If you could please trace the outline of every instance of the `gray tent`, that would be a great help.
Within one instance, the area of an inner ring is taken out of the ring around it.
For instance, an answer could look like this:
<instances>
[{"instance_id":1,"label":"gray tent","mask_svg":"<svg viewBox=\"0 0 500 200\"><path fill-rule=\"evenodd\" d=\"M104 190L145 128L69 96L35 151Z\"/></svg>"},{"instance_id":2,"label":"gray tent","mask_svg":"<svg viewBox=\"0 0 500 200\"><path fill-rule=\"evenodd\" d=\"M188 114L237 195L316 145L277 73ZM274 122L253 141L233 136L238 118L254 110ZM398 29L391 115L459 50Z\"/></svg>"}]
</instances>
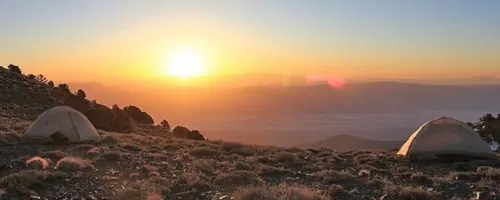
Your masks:
<instances>
[{"instance_id":1,"label":"gray tent","mask_svg":"<svg viewBox=\"0 0 500 200\"><path fill-rule=\"evenodd\" d=\"M448 155L484 158L496 158L495 154L491 151L489 145L480 137L481 136L466 124L460 121L446 117L442 117L430 121L424 124L412 134L399 150L398 155L408 156L412 158L419 159L435 158Z\"/></svg>"},{"instance_id":2,"label":"gray tent","mask_svg":"<svg viewBox=\"0 0 500 200\"><path fill-rule=\"evenodd\" d=\"M96 141L100 140L99 134L89 120L83 114L76 110L66 106L59 106L50 109L41 114L31 125L28 130L24 135L24 139L32 139L46 141L54 140L54 136L62 137L68 140L68 142L91 141Z\"/></svg>"}]
</instances>

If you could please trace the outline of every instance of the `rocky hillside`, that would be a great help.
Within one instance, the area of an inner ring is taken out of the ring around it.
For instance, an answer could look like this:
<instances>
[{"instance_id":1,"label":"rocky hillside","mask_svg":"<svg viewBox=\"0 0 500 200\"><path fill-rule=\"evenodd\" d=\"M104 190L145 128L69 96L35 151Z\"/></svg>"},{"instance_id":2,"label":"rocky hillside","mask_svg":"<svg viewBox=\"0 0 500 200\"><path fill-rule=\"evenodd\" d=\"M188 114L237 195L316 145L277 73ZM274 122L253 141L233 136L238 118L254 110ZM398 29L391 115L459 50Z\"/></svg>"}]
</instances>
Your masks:
<instances>
[{"instance_id":1,"label":"rocky hillside","mask_svg":"<svg viewBox=\"0 0 500 200\"><path fill-rule=\"evenodd\" d=\"M52 95L52 88L46 84L42 84L36 77L30 78L22 74L14 72L0 66L0 113L5 116L14 117L18 117L24 119L34 119L41 113L51 107L62 104Z\"/></svg>"},{"instance_id":2,"label":"rocky hillside","mask_svg":"<svg viewBox=\"0 0 500 200\"><path fill-rule=\"evenodd\" d=\"M227 200L231 199L244 200L287 200L292 199L303 200L324 199L363 200L381 199L386 200L401 200L500 199L500 164L499 160L446 163L412 163L405 159L396 156L394 152L353 151L340 153L326 148L312 149L283 148L268 146L255 146L223 141L200 141L177 139L167 134L159 134L151 133L147 135L111 133L101 131L103 141L98 143L58 145L30 144L20 140L22 130L26 129L27 123L23 121L10 121L5 124L4 117L0 120L0 153L0 199L94 199L169 200L176 199Z\"/></svg>"}]
</instances>

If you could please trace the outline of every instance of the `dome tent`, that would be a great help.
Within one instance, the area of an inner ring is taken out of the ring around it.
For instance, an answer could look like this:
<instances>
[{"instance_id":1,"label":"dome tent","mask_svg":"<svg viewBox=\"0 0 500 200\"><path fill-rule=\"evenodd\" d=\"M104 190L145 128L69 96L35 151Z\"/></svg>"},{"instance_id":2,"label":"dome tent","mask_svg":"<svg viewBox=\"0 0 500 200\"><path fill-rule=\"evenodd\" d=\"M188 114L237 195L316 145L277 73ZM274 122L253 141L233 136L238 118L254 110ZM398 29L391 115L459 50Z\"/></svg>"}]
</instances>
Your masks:
<instances>
[{"instance_id":1,"label":"dome tent","mask_svg":"<svg viewBox=\"0 0 500 200\"><path fill-rule=\"evenodd\" d=\"M99 141L100 137L96 129L87 118L83 114L76 110L66 106L57 106L46 111L39 116L30 126L28 130L23 137L26 139L31 139L49 141L60 139L64 139L69 142L92 141Z\"/></svg>"},{"instance_id":2,"label":"dome tent","mask_svg":"<svg viewBox=\"0 0 500 200\"><path fill-rule=\"evenodd\" d=\"M463 122L447 117L441 117L432 120L424 124L411 135L401 148L397 154L400 155L407 156L413 159L417 159L440 158L448 156L469 157L484 159L493 159L497 157L495 155L491 150L488 144L481 138L479 134Z\"/></svg>"}]
</instances>

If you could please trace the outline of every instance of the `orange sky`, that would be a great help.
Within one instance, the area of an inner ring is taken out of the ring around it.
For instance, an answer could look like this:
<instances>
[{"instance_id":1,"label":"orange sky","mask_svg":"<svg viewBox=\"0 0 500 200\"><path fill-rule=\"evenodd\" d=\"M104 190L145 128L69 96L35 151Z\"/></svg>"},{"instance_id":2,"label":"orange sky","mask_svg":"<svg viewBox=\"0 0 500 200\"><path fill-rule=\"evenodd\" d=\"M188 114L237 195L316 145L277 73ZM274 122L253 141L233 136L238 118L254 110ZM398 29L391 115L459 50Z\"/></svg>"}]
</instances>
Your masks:
<instances>
[{"instance_id":1,"label":"orange sky","mask_svg":"<svg viewBox=\"0 0 500 200\"><path fill-rule=\"evenodd\" d=\"M382 7L372 8L362 8L357 3L344 8L331 2L324 6L295 2L285 7L275 2L264 5L250 3L211 5L205 3L170 5L129 2L122 5L89 1L79 5L59 3L60 9L56 9L13 3L2 18L12 20L0 22L7 31L0 41L6 49L0 50L0 65L16 64L22 67L27 73L44 74L51 79L69 82L99 82L105 84L118 84L148 81L156 82L166 78L160 71L167 66L165 60L172 51L185 45L193 46L202 55L209 78L216 79L221 74L267 73L272 74L302 76L321 74L347 77L375 77L425 79L448 78L465 78L473 76L488 76L500 78L500 60L497 35L500 31L487 24L480 24L473 20L489 20L492 16L481 15L474 18L463 15L431 13L427 16L422 16L416 11L399 12ZM17 8L31 9L34 13L15 12ZM76 14L72 11L90 9L88 14ZM246 8L252 8L263 12L249 12ZM401 2L400 8L412 7ZM274 10L264 9L275 6ZM353 12L343 12L349 8Z\"/></svg>"}]
</instances>

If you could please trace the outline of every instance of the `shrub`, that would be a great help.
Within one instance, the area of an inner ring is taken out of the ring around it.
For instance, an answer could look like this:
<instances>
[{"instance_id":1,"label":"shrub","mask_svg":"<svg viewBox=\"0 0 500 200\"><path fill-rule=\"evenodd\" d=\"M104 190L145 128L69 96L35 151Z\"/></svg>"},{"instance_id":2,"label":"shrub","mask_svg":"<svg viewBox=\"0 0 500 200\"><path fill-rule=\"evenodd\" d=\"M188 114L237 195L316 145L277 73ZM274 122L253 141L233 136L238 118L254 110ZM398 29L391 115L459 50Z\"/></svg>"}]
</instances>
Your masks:
<instances>
[{"instance_id":1,"label":"shrub","mask_svg":"<svg viewBox=\"0 0 500 200\"><path fill-rule=\"evenodd\" d=\"M401 200L405 199L412 200L429 200L440 199L440 194L436 192L424 190L419 188L410 187L390 186L385 189L386 195L384 195L383 199L386 200Z\"/></svg>"},{"instance_id":2,"label":"shrub","mask_svg":"<svg viewBox=\"0 0 500 200\"><path fill-rule=\"evenodd\" d=\"M54 150L52 151L48 151L42 152L39 154L43 157L47 157L53 160L58 160L62 158L70 156L68 154L59 150Z\"/></svg>"},{"instance_id":3,"label":"shrub","mask_svg":"<svg viewBox=\"0 0 500 200\"><path fill-rule=\"evenodd\" d=\"M259 175L267 177L273 177L285 175L290 174L293 172L287 169L280 168L264 164L258 164L256 168L259 174Z\"/></svg>"},{"instance_id":4,"label":"shrub","mask_svg":"<svg viewBox=\"0 0 500 200\"><path fill-rule=\"evenodd\" d=\"M71 157L71 156L62 159L58 161L56 165L56 169L63 171L72 172L80 171L81 170L85 170L94 169L94 166L92 165L90 160L88 160L76 157Z\"/></svg>"},{"instance_id":5,"label":"shrub","mask_svg":"<svg viewBox=\"0 0 500 200\"><path fill-rule=\"evenodd\" d=\"M288 164L292 164L296 163L299 159L294 153L286 152L280 152L275 156L274 161L277 162Z\"/></svg>"},{"instance_id":6,"label":"shrub","mask_svg":"<svg viewBox=\"0 0 500 200\"><path fill-rule=\"evenodd\" d=\"M99 155L105 152L105 149L101 147L93 147L87 151L87 154L90 155Z\"/></svg>"},{"instance_id":7,"label":"shrub","mask_svg":"<svg viewBox=\"0 0 500 200\"><path fill-rule=\"evenodd\" d=\"M86 151L92 148L93 146L89 144L81 144L76 146L75 146L70 149L75 150L82 150Z\"/></svg>"},{"instance_id":8,"label":"shrub","mask_svg":"<svg viewBox=\"0 0 500 200\"><path fill-rule=\"evenodd\" d=\"M125 149L127 150L134 151L142 151L142 148L138 145L132 143L128 143L124 142L126 143L120 143L120 146Z\"/></svg>"},{"instance_id":9,"label":"shrub","mask_svg":"<svg viewBox=\"0 0 500 200\"><path fill-rule=\"evenodd\" d=\"M132 106L127 106L123 108L123 112L127 113L130 117L136 121L136 122L146 124L154 124L154 120L153 119L148 113L144 112L139 108L131 105Z\"/></svg>"},{"instance_id":10,"label":"shrub","mask_svg":"<svg viewBox=\"0 0 500 200\"><path fill-rule=\"evenodd\" d=\"M19 192L23 194L30 193L30 189L34 186L41 186L43 187L46 183L54 181L63 180L67 175L66 173L60 172L39 171L31 170L26 170L19 172L10 174L1 178L0 179L0 188L4 188L10 191L15 191Z\"/></svg>"},{"instance_id":11,"label":"shrub","mask_svg":"<svg viewBox=\"0 0 500 200\"><path fill-rule=\"evenodd\" d=\"M127 187L119 192L115 197L116 200L128 199L129 200L144 200L147 196L148 194L149 193L141 188L135 188Z\"/></svg>"},{"instance_id":12,"label":"shrub","mask_svg":"<svg viewBox=\"0 0 500 200\"><path fill-rule=\"evenodd\" d=\"M482 175L486 177L488 177L492 179L500 179L500 169L491 167L483 166L484 167L480 167L477 169L477 173Z\"/></svg>"},{"instance_id":13,"label":"shrub","mask_svg":"<svg viewBox=\"0 0 500 200\"><path fill-rule=\"evenodd\" d=\"M199 160L195 160L192 164L192 166L204 173L208 175L213 175L215 171L215 166L213 165L216 165L216 161L212 160L198 159Z\"/></svg>"},{"instance_id":14,"label":"shrub","mask_svg":"<svg viewBox=\"0 0 500 200\"><path fill-rule=\"evenodd\" d=\"M243 186L254 185L262 184L262 182L255 173L254 173L250 171L238 170L240 171L235 171L223 174L218 175L215 180L216 184L222 187L227 187L231 188Z\"/></svg>"},{"instance_id":15,"label":"shrub","mask_svg":"<svg viewBox=\"0 0 500 200\"><path fill-rule=\"evenodd\" d=\"M227 142L223 141L221 145L224 150L229 151L233 149L240 148L244 146L243 144L236 142Z\"/></svg>"},{"instance_id":16,"label":"shrub","mask_svg":"<svg viewBox=\"0 0 500 200\"><path fill-rule=\"evenodd\" d=\"M243 162L238 162L240 161L236 162L235 163L234 165L235 169L240 170L249 170L253 168L249 165Z\"/></svg>"},{"instance_id":17,"label":"shrub","mask_svg":"<svg viewBox=\"0 0 500 200\"><path fill-rule=\"evenodd\" d=\"M428 175L421 173L423 172L418 172L414 174L413 173L410 177L410 181L411 180L416 183L423 184L432 184L433 182L432 177L431 179Z\"/></svg>"},{"instance_id":18,"label":"shrub","mask_svg":"<svg viewBox=\"0 0 500 200\"><path fill-rule=\"evenodd\" d=\"M12 73L22 74L22 72L19 66L18 66L11 64L9 65L8 66L9 71L14 72Z\"/></svg>"},{"instance_id":19,"label":"shrub","mask_svg":"<svg viewBox=\"0 0 500 200\"><path fill-rule=\"evenodd\" d=\"M193 140L205 140L205 138L201 132L197 130L190 131L188 128L182 126L178 126L174 128L173 132L176 137L188 139Z\"/></svg>"},{"instance_id":20,"label":"shrub","mask_svg":"<svg viewBox=\"0 0 500 200\"><path fill-rule=\"evenodd\" d=\"M49 161L40 157L36 156L26 161L26 165L30 168L35 169L44 169L48 168L49 164Z\"/></svg>"},{"instance_id":21,"label":"shrub","mask_svg":"<svg viewBox=\"0 0 500 200\"><path fill-rule=\"evenodd\" d=\"M100 156L102 159L110 161L117 161L121 159L122 153L118 151L107 151L103 153Z\"/></svg>"},{"instance_id":22,"label":"shrub","mask_svg":"<svg viewBox=\"0 0 500 200\"><path fill-rule=\"evenodd\" d=\"M118 143L119 142L117 138L113 136L108 135L104 137L101 142L105 144L108 144L113 145Z\"/></svg>"},{"instance_id":23,"label":"shrub","mask_svg":"<svg viewBox=\"0 0 500 200\"><path fill-rule=\"evenodd\" d=\"M140 167L140 171L145 173L149 173L155 171L159 170L158 169L158 168L152 165L144 165Z\"/></svg>"},{"instance_id":24,"label":"shrub","mask_svg":"<svg viewBox=\"0 0 500 200\"><path fill-rule=\"evenodd\" d=\"M220 154L220 152L211 148L207 147L194 147L190 152L191 155L198 157L212 157L216 156Z\"/></svg>"},{"instance_id":25,"label":"shrub","mask_svg":"<svg viewBox=\"0 0 500 200\"><path fill-rule=\"evenodd\" d=\"M455 180L472 181L478 181L482 178L477 173L473 172L453 172L449 174L448 177L449 180Z\"/></svg>"},{"instance_id":26,"label":"shrub","mask_svg":"<svg viewBox=\"0 0 500 200\"><path fill-rule=\"evenodd\" d=\"M326 170L325 171L321 171L314 174L316 175L314 176L321 177L323 183L326 184L344 184L356 182L355 177L349 173L344 171Z\"/></svg>"},{"instance_id":27,"label":"shrub","mask_svg":"<svg viewBox=\"0 0 500 200\"><path fill-rule=\"evenodd\" d=\"M345 190L341 185L333 184L334 185L330 185L326 191L326 194L332 198L333 199L350 199L352 198L348 191Z\"/></svg>"},{"instance_id":28,"label":"shrub","mask_svg":"<svg viewBox=\"0 0 500 200\"><path fill-rule=\"evenodd\" d=\"M268 188L260 187L253 187L245 188L235 192L233 195L236 200L286 200L317 200L328 199L316 193L312 190L308 188L303 187L289 186L285 185L281 185L277 187Z\"/></svg>"},{"instance_id":29,"label":"shrub","mask_svg":"<svg viewBox=\"0 0 500 200\"><path fill-rule=\"evenodd\" d=\"M174 152L179 150L182 148L179 145L175 144L167 144L163 146L163 149L169 152Z\"/></svg>"},{"instance_id":30,"label":"shrub","mask_svg":"<svg viewBox=\"0 0 500 200\"><path fill-rule=\"evenodd\" d=\"M234 148L230 150L230 153L239 155L244 156L250 156L255 155L256 151L255 149L247 147L241 147L239 148Z\"/></svg>"}]
</instances>

